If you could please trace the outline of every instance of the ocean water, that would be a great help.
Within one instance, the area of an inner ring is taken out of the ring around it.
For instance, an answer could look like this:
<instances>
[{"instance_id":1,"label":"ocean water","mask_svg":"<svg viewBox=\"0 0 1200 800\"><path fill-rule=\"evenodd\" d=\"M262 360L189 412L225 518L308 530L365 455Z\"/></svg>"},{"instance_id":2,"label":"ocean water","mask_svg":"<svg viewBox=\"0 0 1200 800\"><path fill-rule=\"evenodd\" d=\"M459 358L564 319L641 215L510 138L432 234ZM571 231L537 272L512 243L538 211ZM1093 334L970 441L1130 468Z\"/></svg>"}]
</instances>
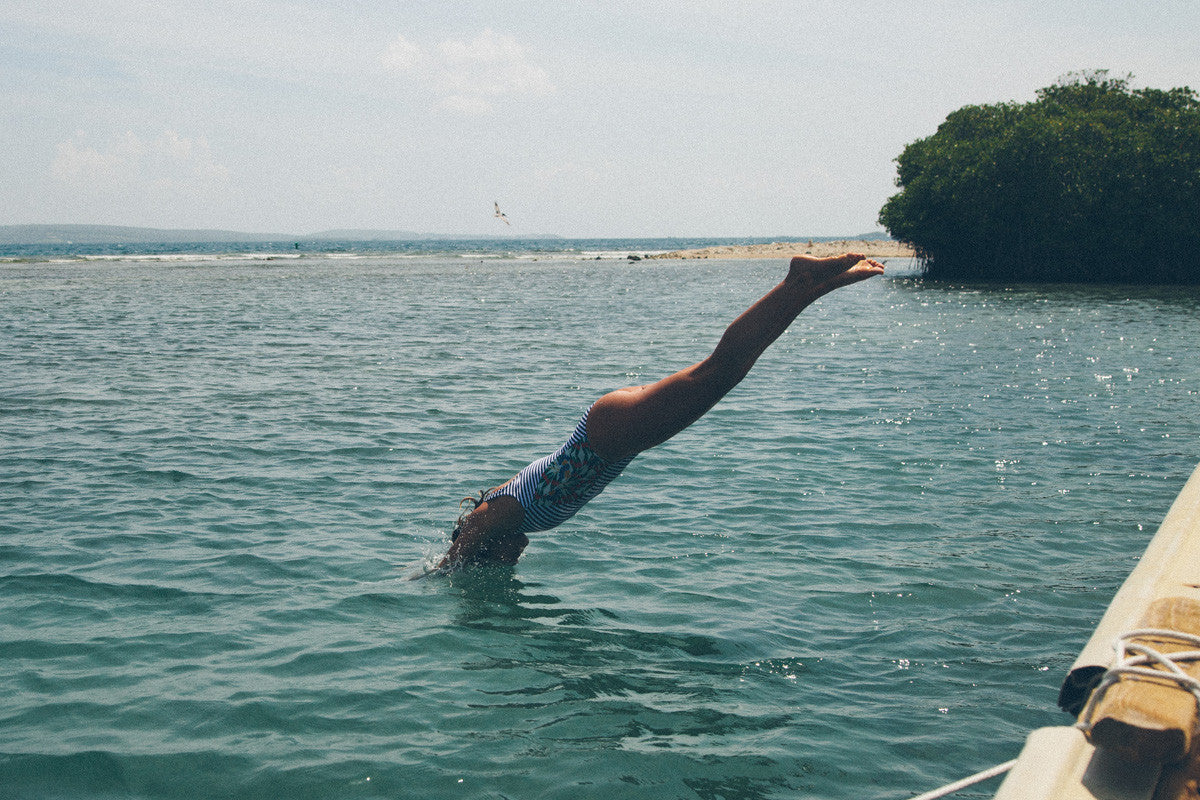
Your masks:
<instances>
[{"instance_id":1,"label":"ocean water","mask_svg":"<svg viewBox=\"0 0 1200 800\"><path fill-rule=\"evenodd\" d=\"M607 389L652 380L705 356L729 321L782 277L782 261L626 261L617 242L560 252L462 248L455 252L109 252L77 257L27 251L0 263L0 793L2 798L905 798L1016 756L1030 729L1071 722L1054 705L1059 682L1200 458L1200 293L1196 289L964 286L925 283L907 262L892 262L889 275L830 295L806 311L738 389L694 427L635 461L614 485L560 530L536 535L519 565L409 581L406 577L441 554L462 497L497 483L558 445L588 404ZM995 781L958 796L989 797Z\"/></svg>"}]
</instances>

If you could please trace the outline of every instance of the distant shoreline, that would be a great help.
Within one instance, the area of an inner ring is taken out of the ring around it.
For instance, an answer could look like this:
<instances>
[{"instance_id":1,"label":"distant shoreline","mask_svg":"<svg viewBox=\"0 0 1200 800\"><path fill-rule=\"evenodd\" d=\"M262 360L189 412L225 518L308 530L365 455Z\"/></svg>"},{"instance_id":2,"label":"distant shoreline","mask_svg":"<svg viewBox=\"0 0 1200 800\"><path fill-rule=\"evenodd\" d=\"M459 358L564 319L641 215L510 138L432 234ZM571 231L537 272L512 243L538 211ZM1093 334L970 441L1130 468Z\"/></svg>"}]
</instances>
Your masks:
<instances>
[{"instance_id":1,"label":"distant shoreline","mask_svg":"<svg viewBox=\"0 0 1200 800\"><path fill-rule=\"evenodd\" d=\"M851 252L874 258L891 258L916 257L910 245L890 240L847 240L775 242L768 244L740 245L724 245L649 255L644 258L651 259L727 259L782 258L800 254L827 256Z\"/></svg>"},{"instance_id":2,"label":"distant shoreline","mask_svg":"<svg viewBox=\"0 0 1200 800\"><path fill-rule=\"evenodd\" d=\"M390 242L459 242L482 241L547 242L565 245L578 242L620 241L643 252L650 251L657 258L740 258L779 257L797 252L828 253L851 251L881 257L910 254L908 250L896 251L897 243L873 235L842 237L787 236L768 245L765 237L568 237L545 234L504 235L468 234L436 234L399 230L341 229L302 234L290 233L263 234L214 229L166 229L119 226L67 224L28 224L24 225L0 225L0 246L120 246L192 244L312 244L330 241L383 243ZM665 247L679 248L664 254Z\"/></svg>"},{"instance_id":3,"label":"distant shoreline","mask_svg":"<svg viewBox=\"0 0 1200 800\"><path fill-rule=\"evenodd\" d=\"M402 230L340 229L301 234L289 233L255 233L217 229L174 229L82 224L28 224L24 225L0 225L0 245L128 245L194 243L260 244L284 242L308 242L333 240L370 242L391 241L454 241L487 238L481 235L436 234ZM538 235L536 239L555 240L562 238L553 235Z\"/></svg>"}]
</instances>

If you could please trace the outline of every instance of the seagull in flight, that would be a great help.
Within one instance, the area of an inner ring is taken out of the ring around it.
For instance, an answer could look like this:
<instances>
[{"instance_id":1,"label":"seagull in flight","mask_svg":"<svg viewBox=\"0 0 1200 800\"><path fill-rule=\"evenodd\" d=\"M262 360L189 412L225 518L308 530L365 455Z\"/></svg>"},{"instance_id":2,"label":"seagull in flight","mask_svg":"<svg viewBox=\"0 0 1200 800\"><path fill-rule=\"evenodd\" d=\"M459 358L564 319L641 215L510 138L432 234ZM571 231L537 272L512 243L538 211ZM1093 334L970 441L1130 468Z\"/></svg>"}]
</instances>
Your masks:
<instances>
[{"instance_id":1,"label":"seagull in flight","mask_svg":"<svg viewBox=\"0 0 1200 800\"><path fill-rule=\"evenodd\" d=\"M494 216L504 221L505 225L511 225L507 217L500 209L498 203L494 201L495 212Z\"/></svg>"}]
</instances>

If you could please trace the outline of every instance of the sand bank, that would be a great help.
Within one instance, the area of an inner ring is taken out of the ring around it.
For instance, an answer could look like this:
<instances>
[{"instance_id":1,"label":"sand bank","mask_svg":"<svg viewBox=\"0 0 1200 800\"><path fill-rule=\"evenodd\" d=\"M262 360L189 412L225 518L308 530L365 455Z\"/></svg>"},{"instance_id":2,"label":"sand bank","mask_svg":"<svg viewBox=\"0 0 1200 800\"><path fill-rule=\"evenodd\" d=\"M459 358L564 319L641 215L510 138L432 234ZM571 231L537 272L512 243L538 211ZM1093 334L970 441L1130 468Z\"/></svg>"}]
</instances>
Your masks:
<instances>
[{"instance_id":1,"label":"sand bank","mask_svg":"<svg viewBox=\"0 0 1200 800\"><path fill-rule=\"evenodd\" d=\"M852 240L818 241L807 240L742 246L736 245L717 246L701 249L677 251L646 256L655 259L737 259L760 258L783 258L798 254L809 254L819 256L835 255L848 252L861 253L868 257L880 258L913 257L914 253L911 247L903 243L887 240Z\"/></svg>"}]
</instances>

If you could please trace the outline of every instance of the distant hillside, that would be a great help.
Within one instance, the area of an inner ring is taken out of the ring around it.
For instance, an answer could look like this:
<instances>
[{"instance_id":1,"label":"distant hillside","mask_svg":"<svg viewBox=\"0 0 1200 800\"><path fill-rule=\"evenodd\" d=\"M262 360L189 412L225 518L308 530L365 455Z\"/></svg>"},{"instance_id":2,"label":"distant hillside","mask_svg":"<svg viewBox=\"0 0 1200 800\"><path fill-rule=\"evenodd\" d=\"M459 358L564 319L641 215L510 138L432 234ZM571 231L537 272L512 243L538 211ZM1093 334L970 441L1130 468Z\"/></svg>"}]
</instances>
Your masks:
<instances>
[{"instance_id":1,"label":"distant hillside","mask_svg":"<svg viewBox=\"0 0 1200 800\"><path fill-rule=\"evenodd\" d=\"M397 230L353 229L333 229L310 234L281 233L271 234L258 234L234 231L206 229L166 229L97 225L40 225L0 225L0 245L90 244L134 244L228 242L237 243L309 241L324 240L369 242L376 241L447 240L486 238L482 235L440 235ZM556 236L537 236L528 238L561 238Z\"/></svg>"},{"instance_id":2,"label":"distant hillside","mask_svg":"<svg viewBox=\"0 0 1200 800\"><path fill-rule=\"evenodd\" d=\"M498 234L433 234L399 230L353 229L333 229L307 234L284 233L262 234L210 229L164 229L123 226L38 224L0 226L0 245L104 245L109 244L240 243L315 241L322 240L368 242L439 240L463 240L517 238ZM889 240L888 234L876 231L850 237L842 236L824 236L816 237L782 236L775 239L827 241L838 239L869 240ZM562 240L563 236L548 234L519 236L523 239Z\"/></svg>"},{"instance_id":3,"label":"distant hillside","mask_svg":"<svg viewBox=\"0 0 1200 800\"><path fill-rule=\"evenodd\" d=\"M405 241L409 240L431 238L429 234L425 234L409 231L361 229L333 229L305 235L298 238L302 240L338 240L361 241Z\"/></svg>"},{"instance_id":4,"label":"distant hillside","mask_svg":"<svg viewBox=\"0 0 1200 800\"><path fill-rule=\"evenodd\" d=\"M26 245L49 244L133 244L187 242L251 242L282 241L294 238L286 235L269 235L217 230L162 229L116 226L82 225L16 225L12 226L0 226L0 244L21 244Z\"/></svg>"}]
</instances>

